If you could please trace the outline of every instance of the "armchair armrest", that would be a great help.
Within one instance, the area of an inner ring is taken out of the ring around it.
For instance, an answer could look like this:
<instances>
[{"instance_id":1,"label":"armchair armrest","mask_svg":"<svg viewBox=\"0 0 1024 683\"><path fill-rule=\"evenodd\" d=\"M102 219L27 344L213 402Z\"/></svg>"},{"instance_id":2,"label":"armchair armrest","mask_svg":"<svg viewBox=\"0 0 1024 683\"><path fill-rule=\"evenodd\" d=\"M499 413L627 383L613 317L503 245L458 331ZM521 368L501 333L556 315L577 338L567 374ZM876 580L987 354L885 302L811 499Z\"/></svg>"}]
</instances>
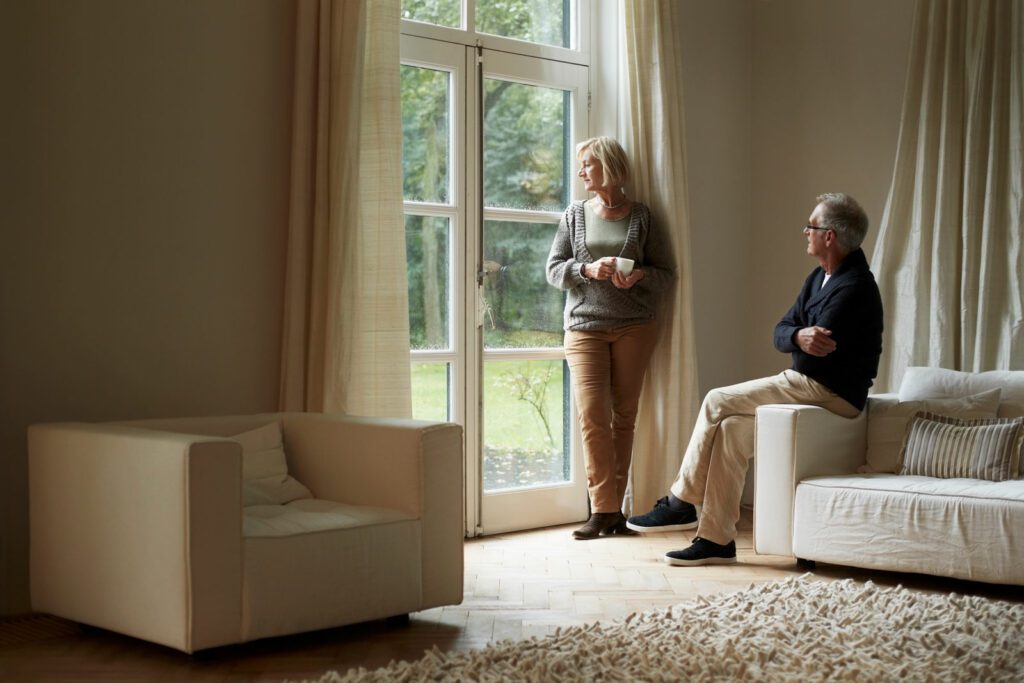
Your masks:
<instances>
[{"instance_id":1,"label":"armchair armrest","mask_svg":"<svg viewBox=\"0 0 1024 683\"><path fill-rule=\"evenodd\" d=\"M290 472L319 498L359 505L386 507L405 511L421 519L423 597L426 606L461 603L463 595L463 542L465 534L463 508L463 431L460 425L391 418L375 418L313 413L286 413L281 416Z\"/></svg>"},{"instance_id":2,"label":"armchair armrest","mask_svg":"<svg viewBox=\"0 0 1024 683\"><path fill-rule=\"evenodd\" d=\"M241 622L241 450L238 444L218 438L160 432L115 425L67 423L29 427L29 486L31 594L34 609L146 639L188 652L238 641Z\"/></svg>"},{"instance_id":3,"label":"armchair armrest","mask_svg":"<svg viewBox=\"0 0 1024 683\"><path fill-rule=\"evenodd\" d=\"M759 406L756 415L756 428L754 510L754 548L758 554L792 555L793 508L797 483L808 477L855 472L858 466L864 463L866 443L866 415L864 411L855 418L843 418L821 407L801 405L772 405Z\"/></svg>"}]
</instances>

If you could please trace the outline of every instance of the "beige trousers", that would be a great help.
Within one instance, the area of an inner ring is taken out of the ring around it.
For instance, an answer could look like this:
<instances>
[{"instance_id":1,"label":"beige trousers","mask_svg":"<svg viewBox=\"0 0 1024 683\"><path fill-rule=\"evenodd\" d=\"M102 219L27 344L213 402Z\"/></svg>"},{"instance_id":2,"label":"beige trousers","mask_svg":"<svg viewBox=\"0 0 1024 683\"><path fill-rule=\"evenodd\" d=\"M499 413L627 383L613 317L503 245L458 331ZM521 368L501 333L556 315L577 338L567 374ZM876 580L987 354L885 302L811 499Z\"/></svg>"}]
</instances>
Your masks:
<instances>
[{"instance_id":1,"label":"beige trousers","mask_svg":"<svg viewBox=\"0 0 1024 683\"><path fill-rule=\"evenodd\" d=\"M860 413L855 407L818 382L796 371L787 370L777 375L712 390L705 397L678 475L670 490L675 497L702 507L696 535L719 544L726 544L736 538L736 526L740 513L740 502L750 458L754 455L754 415L758 406L766 404L803 404L820 406L842 417L853 418Z\"/></svg>"},{"instance_id":2,"label":"beige trousers","mask_svg":"<svg viewBox=\"0 0 1024 683\"><path fill-rule=\"evenodd\" d=\"M648 363L657 339L657 323L652 322L607 330L566 331L564 344L582 435L592 513L620 512L627 485L639 397Z\"/></svg>"}]
</instances>

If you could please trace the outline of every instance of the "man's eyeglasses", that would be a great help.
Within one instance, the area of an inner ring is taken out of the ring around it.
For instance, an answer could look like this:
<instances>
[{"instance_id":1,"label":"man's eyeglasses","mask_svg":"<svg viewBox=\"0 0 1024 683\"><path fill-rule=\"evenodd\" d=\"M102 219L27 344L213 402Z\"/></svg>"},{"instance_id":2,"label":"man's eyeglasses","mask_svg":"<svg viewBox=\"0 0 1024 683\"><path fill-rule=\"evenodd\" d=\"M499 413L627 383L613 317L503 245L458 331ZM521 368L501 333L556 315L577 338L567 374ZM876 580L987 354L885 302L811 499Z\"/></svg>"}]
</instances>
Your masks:
<instances>
[{"instance_id":1,"label":"man's eyeglasses","mask_svg":"<svg viewBox=\"0 0 1024 683\"><path fill-rule=\"evenodd\" d=\"M814 226L809 224L804 226L803 231L810 230L824 231L831 230L831 228L827 227Z\"/></svg>"}]
</instances>

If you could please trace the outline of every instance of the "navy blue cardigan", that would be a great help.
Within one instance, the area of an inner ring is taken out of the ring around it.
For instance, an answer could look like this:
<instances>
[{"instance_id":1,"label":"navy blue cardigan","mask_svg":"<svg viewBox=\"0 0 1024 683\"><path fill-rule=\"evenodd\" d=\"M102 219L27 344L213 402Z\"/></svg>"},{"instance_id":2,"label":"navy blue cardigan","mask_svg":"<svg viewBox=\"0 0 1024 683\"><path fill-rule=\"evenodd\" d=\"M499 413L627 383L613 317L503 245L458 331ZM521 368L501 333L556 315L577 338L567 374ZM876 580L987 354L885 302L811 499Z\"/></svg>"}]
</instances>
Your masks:
<instances>
[{"instance_id":1,"label":"navy blue cardigan","mask_svg":"<svg viewBox=\"0 0 1024 683\"><path fill-rule=\"evenodd\" d=\"M880 293L862 250L858 249L846 256L823 289L824 270L818 267L808 276L794 304L777 325L774 332L774 346L778 351L792 353L792 369L816 380L862 411L865 405L868 390L876 376L882 348L883 311ZM823 357L812 356L802 351L794 341L794 333L807 326L819 326L830 330L837 345L836 350Z\"/></svg>"}]
</instances>

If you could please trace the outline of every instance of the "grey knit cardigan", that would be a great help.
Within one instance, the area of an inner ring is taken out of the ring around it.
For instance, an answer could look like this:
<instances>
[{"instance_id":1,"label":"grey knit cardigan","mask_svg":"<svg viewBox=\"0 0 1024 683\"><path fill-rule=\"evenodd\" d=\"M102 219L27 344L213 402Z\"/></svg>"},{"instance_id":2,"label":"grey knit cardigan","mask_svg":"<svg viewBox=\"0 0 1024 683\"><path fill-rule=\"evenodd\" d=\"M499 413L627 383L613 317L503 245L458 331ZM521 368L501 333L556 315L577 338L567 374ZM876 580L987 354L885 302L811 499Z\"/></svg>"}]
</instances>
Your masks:
<instances>
[{"instance_id":1,"label":"grey knit cardigan","mask_svg":"<svg viewBox=\"0 0 1024 683\"><path fill-rule=\"evenodd\" d=\"M567 291L564 319L564 330L588 330L609 329L655 320L661 294L674 284L676 276L676 266L671 244L661 226L652 226L649 208L637 202L633 204L625 243L619 256L633 259L636 267L644 268L644 277L630 289L617 289L610 280L588 280L582 276L581 270L584 264L594 261L586 246L586 236L583 201L574 201L567 208L559 224L546 265L547 280L553 286Z\"/></svg>"}]
</instances>

